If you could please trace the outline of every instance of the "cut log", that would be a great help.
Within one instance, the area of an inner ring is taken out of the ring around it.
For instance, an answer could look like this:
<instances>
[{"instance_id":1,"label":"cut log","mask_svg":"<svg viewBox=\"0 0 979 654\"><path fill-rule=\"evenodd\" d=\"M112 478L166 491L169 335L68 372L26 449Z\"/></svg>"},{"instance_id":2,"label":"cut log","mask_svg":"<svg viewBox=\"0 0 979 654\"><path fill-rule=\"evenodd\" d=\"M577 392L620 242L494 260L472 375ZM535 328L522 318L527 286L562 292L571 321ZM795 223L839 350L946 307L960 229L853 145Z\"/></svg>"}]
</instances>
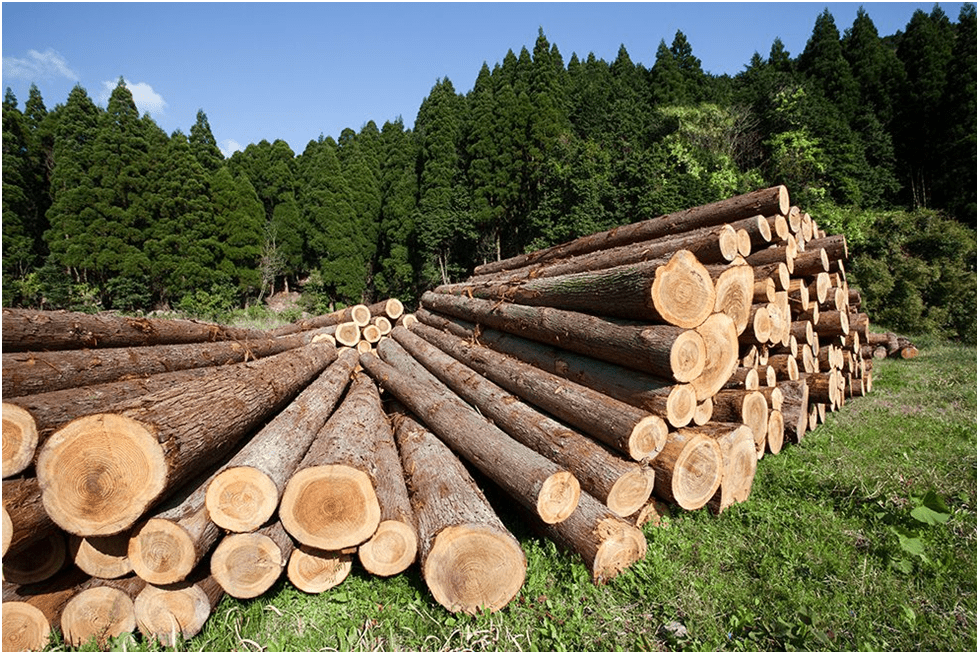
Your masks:
<instances>
[{"instance_id":1,"label":"cut log","mask_svg":"<svg viewBox=\"0 0 979 654\"><path fill-rule=\"evenodd\" d=\"M360 545L374 535L380 520L380 509L375 490L376 468L374 454L380 424L385 420L376 385L367 375L355 373L349 389L343 401L318 433L284 489L278 514L283 526L298 542L317 549L335 551Z\"/></svg>"},{"instance_id":2,"label":"cut log","mask_svg":"<svg viewBox=\"0 0 979 654\"><path fill-rule=\"evenodd\" d=\"M541 307L532 307L445 295L428 292L423 295L422 303L427 309L573 351L589 356L682 383L693 380L703 371L706 352L703 340L697 332L669 325L656 325L645 327L618 324L585 314Z\"/></svg>"},{"instance_id":3,"label":"cut log","mask_svg":"<svg viewBox=\"0 0 979 654\"><path fill-rule=\"evenodd\" d=\"M174 647L198 634L224 594L223 590L213 577L207 576L195 581L191 580L169 586L161 587L146 585L134 599L134 610L135 622L143 636L149 641L155 640L165 647Z\"/></svg>"},{"instance_id":4,"label":"cut log","mask_svg":"<svg viewBox=\"0 0 979 654\"><path fill-rule=\"evenodd\" d=\"M77 567L93 577L104 579L115 579L123 577L133 572L133 568L128 556L128 551L130 532L126 531L116 535L100 537L82 537L74 535L69 535L68 546L69 556Z\"/></svg>"},{"instance_id":5,"label":"cut log","mask_svg":"<svg viewBox=\"0 0 979 654\"><path fill-rule=\"evenodd\" d=\"M727 423L742 423L749 427L752 431L756 454L760 458L765 452L769 419L768 403L764 395L758 391L722 390L713 397L714 405L713 420Z\"/></svg>"},{"instance_id":6,"label":"cut log","mask_svg":"<svg viewBox=\"0 0 979 654\"><path fill-rule=\"evenodd\" d=\"M849 325L848 314L844 311L826 310L828 311L820 311L818 322L814 326L814 331L822 336L845 336L849 330Z\"/></svg>"},{"instance_id":7,"label":"cut log","mask_svg":"<svg viewBox=\"0 0 979 654\"><path fill-rule=\"evenodd\" d=\"M352 569L352 551L329 551L321 550L304 545L300 545L292 551L287 568L287 575L290 582L298 589L311 594L317 594L322 593L338 585L344 581Z\"/></svg>"},{"instance_id":8,"label":"cut log","mask_svg":"<svg viewBox=\"0 0 979 654\"><path fill-rule=\"evenodd\" d=\"M337 360L316 379L242 448L212 480L207 490L206 503L211 519L221 528L235 532L251 532L264 524L273 516L288 481L315 437L334 410L348 384L358 359L355 350L347 349L339 353Z\"/></svg>"},{"instance_id":9,"label":"cut log","mask_svg":"<svg viewBox=\"0 0 979 654\"><path fill-rule=\"evenodd\" d=\"M485 609L497 611L513 599L524 583L527 564L526 558L518 542L503 525L465 468L447 447L413 419L403 415L394 415L395 434L414 510L418 523L419 549L422 577L437 602L450 611L475 614Z\"/></svg>"},{"instance_id":10,"label":"cut log","mask_svg":"<svg viewBox=\"0 0 979 654\"><path fill-rule=\"evenodd\" d=\"M759 250L745 258L748 264L754 267L760 267L769 266L773 264L781 264L785 266L789 274L794 273L794 260L797 255L798 251L795 241L790 240L784 245L775 246Z\"/></svg>"},{"instance_id":11,"label":"cut log","mask_svg":"<svg viewBox=\"0 0 979 654\"><path fill-rule=\"evenodd\" d=\"M38 609L27 602L12 601L3 603L2 628L2 652L13 652L38 651L48 648L51 628L46 616Z\"/></svg>"},{"instance_id":12,"label":"cut log","mask_svg":"<svg viewBox=\"0 0 979 654\"><path fill-rule=\"evenodd\" d=\"M355 347L361 338L361 327L352 321L339 324L334 335L338 344L349 347Z\"/></svg>"},{"instance_id":13,"label":"cut log","mask_svg":"<svg viewBox=\"0 0 979 654\"><path fill-rule=\"evenodd\" d=\"M705 344L705 356L703 369L699 375L690 382L698 401L702 401L720 390L730 377L738 363L738 338L736 326L730 316L724 313L714 313L700 326L695 330Z\"/></svg>"},{"instance_id":14,"label":"cut log","mask_svg":"<svg viewBox=\"0 0 979 654\"><path fill-rule=\"evenodd\" d=\"M699 207L665 215L583 237L564 244L477 267L473 274L484 275L527 266L532 264L566 258L571 256L610 248L704 227L708 227L734 221L756 215L786 214L789 209L788 193L784 186L776 186Z\"/></svg>"},{"instance_id":15,"label":"cut log","mask_svg":"<svg viewBox=\"0 0 979 654\"><path fill-rule=\"evenodd\" d=\"M718 489L708 502L709 508L715 513L719 513L736 503L746 501L749 497L756 471L758 461L752 432L747 426L736 423L716 422L706 426L686 429L717 441L723 463L722 479Z\"/></svg>"},{"instance_id":16,"label":"cut log","mask_svg":"<svg viewBox=\"0 0 979 654\"><path fill-rule=\"evenodd\" d=\"M798 253L794 261L794 269L793 274L798 277L808 277L817 275L822 272L828 272L830 269L830 260L825 249L821 248L813 248L811 249L807 247L806 251Z\"/></svg>"},{"instance_id":17,"label":"cut log","mask_svg":"<svg viewBox=\"0 0 979 654\"><path fill-rule=\"evenodd\" d=\"M70 599L93 580L76 568L67 568L48 580L38 584L20 585L4 582L2 603L2 651L40 651L48 646L52 628L59 628L62 611Z\"/></svg>"},{"instance_id":18,"label":"cut log","mask_svg":"<svg viewBox=\"0 0 979 654\"><path fill-rule=\"evenodd\" d=\"M709 397L697 404L697 406L692 423L697 426L702 426L710 422L713 416L713 399Z\"/></svg>"},{"instance_id":19,"label":"cut log","mask_svg":"<svg viewBox=\"0 0 979 654\"><path fill-rule=\"evenodd\" d=\"M746 345L760 345L769 342L772 335L772 331L773 327L768 309L769 303L764 304L754 304L752 307L747 328L739 335L739 343Z\"/></svg>"},{"instance_id":20,"label":"cut log","mask_svg":"<svg viewBox=\"0 0 979 654\"><path fill-rule=\"evenodd\" d=\"M2 490L4 514L10 520L9 531L5 523L3 541L3 555L20 551L31 544L59 531L58 527L45 511L42 503L40 487L36 478L29 478L6 480L2 481Z\"/></svg>"},{"instance_id":21,"label":"cut log","mask_svg":"<svg viewBox=\"0 0 979 654\"><path fill-rule=\"evenodd\" d=\"M660 497L689 510L701 508L708 502L720 486L724 467L719 446L716 441L694 432L686 432L686 428L670 433L663 451L653 460L652 465L656 473L654 492Z\"/></svg>"},{"instance_id":22,"label":"cut log","mask_svg":"<svg viewBox=\"0 0 979 654\"><path fill-rule=\"evenodd\" d=\"M718 272L718 267L711 267L711 274L715 281L716 298L713 307L713 312L726 314L733 319L738 336L744 332L749 323L752 307L752 300L754 293L754 272L750 266L733 264Z\"/></svg>"},{"instance_id":23,"label":"cut log","mask_svg":"<svg viewBox=\"0 0 979 654\"><path fill-rule=\"evenodd\" d=\"M467 340L481 344L530 364L540 369L589 388L663 418L674 427L686 426L692 420L696 405L695 395L689 384L674 384L646 374L559 348L548 346L497 330L477 328L474 324L453 318L449 318L421 309L417 314L425 324Z\"/></svg>"},{"instance_id":24,"label":"cut log","mask_svg":"<svg viewBox=\"0 0 979 654\"><path fill-rule=\"evenodd\" d=\"M372 319L372 323L379 331L382 337L388 335L393 327L393 326L390 320L384 316L377 316Z\"/></svg>"},{"instance_id":25,"label":"cut log","mask_svg":"<svg viewBox=\"0 0 979 654\"><path fill-rule=\"evenodd\" d=\"M378 302L368 306L372 316L377 317L385 317L393 323L404 315L404 306L402 302L395 298L390 298L383 301Z\"/></svg>"},{"instance_id":26,"label":"cut log","mask_svg":"<svg viewBox=\"0 0 979 654\"><path fill-rule=\"evenodd\" d=\"M768 365L776 371L777 378L781 380L785 379L793 381L799 378L799 374L798 364L795 357L790 353L785 354L769 354Z\"/></svg>"},{"instance_id":27,"label":"cut log","mask_svg":"<svg viewBox=\"0 0 979 654\"><path fill-rule=\"evenodd\" d=\"M422 338L404 329L393 331L394 338L416 359L460 397L476 408L515 439L570 471L581 484L583 489L621 516L631 515L645 503L652 491L654 474L650 468L616 457L592 440L541 413ZM431 338L432 342L455 341L454 349L471 347L449 335L415 326L416 330ZM492 351L491 356L504 357ZM524 377L519 371L514 377ZM664 424L663 441L666 435Z\"/></svg>"},{"instance_id":28,"label":"cut log","mask_svg":"<svg viewBox=\"0 0 979 654\"><path fill-rule=\"evenodd\" d=\"M64 608L61 617L61 629L66 642L75 647L79 647L94 640L100 649L105 649L110 639L135 630L136 626L135 613L133 600L146 585L145 581L137 577L129 577L116 580L100 580L99 584L85 589L73 596Z\"/></svg>"},{"instance_id":29,"label":"cut log","mask_svg":"<svg viewBox=\"0 0 979 654\"><path fill-rule=\"evenodd\" d=\"M107 348L262 339L267 335L260 330L236 328L193 320L163 319L126 317L107 314L90 314L75 312L3 308L2 352L66 350L86 348Z\"/></svg>"},{"instance_id":30,"label":"cut log","mask_svg":"<svg viewBox=\"0 0 979 654\"><path fill-rule=\"evenodd\" d=\"M12 583L21 584L31 584L41 582L52 577L64 566L67 556L66 539L64 533L59 530L49 534L45 537L31 542L20 547L16 552L12 552L3 557L2 567L3 579Z\"/></svg>"},{"instance_id":31,"label":"cut log","mask_svg":"<svg viewBox=\"0 0 979 654\"><path fill-rule=\"evenodd\" d=\"M269 525L255 532L230 534L224 537L212 553L210 560L211 575L227 594L240 599L249 599L257 597L270 589L281 576L295 548L294 543L277 519Z\"/></svg>"},{"instance_id":32,"label":"cut log","mask_svg":"<svg viewBox=\"0 0 979 654\"><path fill-rule=\"evenodd\" d=\"M784 442L785 430L784 418L781 411L772 409L769 413L769 418L766 439L766 451L773 454L777 454L781 451Z\"/></svg>"},{"instance_id":33,"label":"cut log","mask_svg":"<svg viewBox=\"0 0 979 654\"><path fill-rule=\"evenodd\" d=\"M215 376L193 381L144 397L145 405L118 413L102 413L80 418L51 435L38 456L37 469L45 510L67 532L85 536L115 534L129 528L149 507L225 454L267 417L277 411L335 358L335 347L317 344L245 364L216 370Z\"/></svg>"},{"instance_id":34,"label":"cut log","mask_svg":"<svg viewBox=\"0 0 979 654\"><path fill-rule=\"evenodd\" d=\"M395 340L387 339L377 348L382 359L362 354L361 364L375 379L416 415L425 415L426 424L459 454L500 486L516 501L548 523L558 522L568 517L577 505L580 489L579 482L571 473L515 440L467 405L418 363Z\"/></svg>"},{"instance_id":35,"label":"cut log","mask_svg":"<svg viewBox=\"0 0 979 654\"><path fill-rule=\"evenodd\" d=\"M380 330L376 325L371 324L364 327L361 331L361 336L363 340L371 344L375 344L380 341L382 334Z\"/></svg>"},{"instance_id":36,"label":"cut log","mask_svg":"<svg viewBox=\"0 0 979 654\"><path fill-rule=\"evenodd\" d=\"M109 348L94 350L76 350L49 352L3 353L2 392L6 398L116 381L122 379L187 369L218 366L266 357L300 347L303 339L295 335L288 338L167 345L127 348Z\"/></svg>"},{"instance_id":37,"label":"cut log","mask_svg":"<svg viewBox=\"0 0 979 654\"><path fill-rule=\"evenodd\" d=\"M274 337L279 337L330 326L337 327L344 323L353 322L358 328L370 323L371 311L366 305L358 304L341 310L300 321L271 330L269 334Z\"/></svg>"},{"instance_id":38,"label":"cut log","mask_svg":"<svg viewBox=\"0 0 979 654\"><path fill-rule=\"evenodd\" d=\"M787 239L790 233L789 225L785 215L778 213L765 217L770 227L770 231L775 239L779 241L783 241Z\"/></svg>"},{"instance_id":39,"label":"cut log","mask_svg":"<svg viewBox=\"0 0 979 654\"><path fill-rule=\"evenodd\" d=\"M32 464L39 441L38 430L34 420L28 411L19 406L5 401L2 405L2 477L5 479L22 472Z\"/></svg>"}]
</instances>

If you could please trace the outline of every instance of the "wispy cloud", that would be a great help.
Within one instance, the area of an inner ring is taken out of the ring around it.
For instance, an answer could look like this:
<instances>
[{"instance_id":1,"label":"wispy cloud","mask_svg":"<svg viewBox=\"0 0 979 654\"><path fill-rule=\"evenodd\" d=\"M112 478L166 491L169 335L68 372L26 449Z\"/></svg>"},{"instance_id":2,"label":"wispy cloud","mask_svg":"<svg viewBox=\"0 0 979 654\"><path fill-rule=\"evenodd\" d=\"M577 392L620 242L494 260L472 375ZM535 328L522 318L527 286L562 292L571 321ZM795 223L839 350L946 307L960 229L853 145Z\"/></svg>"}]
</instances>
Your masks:
<instances>
[{"instance_id":1,"label":"wispy cloud","mask_svg":"<svg viewBox=\"0 0 979 654\"><path fill-rule=\"evenodd\" d=\"M231 156L234 152L243 150L242 146L234 139L227 139L221 141L218 145L223 155L227 158Z\"/></svg>"},{"instance_id":2,"label":"wispy cloud","mask_svg":"<svg viewBox=\"0 0 979 654\"><path fill-rule=\"evenodd\" d=\"M133 100L139 110L144 114L158 115L163 113L167 103L160 94L153 90L152 86L144 82L133 83L127 80L123 79L124 84L133 96ZM103 81L103 91L100 95L100 100L106 104L112 92L116 87L119 81Z\"/></svg>"},{"instance_id":3,"label":"wispy cloud","mask_svg":"<svg viewBox=\"0 0 979 654\"><path fill-rule=\"evenodd\" d=\"M68 65L67 60L55 50L50 48L42 53L35 50L29 50L26 58L3 57L3 76L8 77L36 81L60 77L73 81L78 81L79 77Z\"/></svg>"}]
</instances>

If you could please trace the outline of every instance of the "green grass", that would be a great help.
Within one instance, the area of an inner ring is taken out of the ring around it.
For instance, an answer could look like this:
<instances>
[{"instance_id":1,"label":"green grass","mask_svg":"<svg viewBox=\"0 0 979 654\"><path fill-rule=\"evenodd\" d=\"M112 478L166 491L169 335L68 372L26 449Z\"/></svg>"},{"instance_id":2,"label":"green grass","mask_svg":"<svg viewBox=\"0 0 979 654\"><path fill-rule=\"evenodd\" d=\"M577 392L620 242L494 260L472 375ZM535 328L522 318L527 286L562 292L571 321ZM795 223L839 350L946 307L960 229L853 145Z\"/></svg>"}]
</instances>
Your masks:
<instances>
[{"instance_id":1,"label":"green grass","mask_svg":"<svg viewBox=\"0 0 979 654\"><path fill-rule=\"evenodd\" d=\"M603 587L593 586L581 562L528 531L502 508L506 503L491 495L528 556L527 581L516 599L499 612L472 617L450 615L432 600L416 568L390 580L372 577L357 566L345 583L322 595L309 597L282 580L271 592L253 601L222 600L201 634L181 646L187 650L647 650L976 650L976 348L938 342L926 344L917 359L875 361L873 394L851 401L798 444L760 460L751 498L716 517L706 511L674 512L666 527L645 527L649 548L646 558ZM118 644L130 650L155 647L140 640Z\"/></svg>"}]
</instances>

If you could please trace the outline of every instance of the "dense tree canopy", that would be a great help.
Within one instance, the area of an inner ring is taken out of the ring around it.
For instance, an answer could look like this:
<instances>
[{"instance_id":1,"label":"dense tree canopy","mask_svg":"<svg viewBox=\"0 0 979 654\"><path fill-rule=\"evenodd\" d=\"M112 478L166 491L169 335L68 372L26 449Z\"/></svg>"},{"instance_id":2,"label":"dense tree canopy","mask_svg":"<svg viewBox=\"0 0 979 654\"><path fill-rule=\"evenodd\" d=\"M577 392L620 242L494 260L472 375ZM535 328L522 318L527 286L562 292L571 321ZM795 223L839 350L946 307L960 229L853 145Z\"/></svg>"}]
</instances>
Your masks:
<instances>
[{"instance_id":1,"label":"dense tree canopy","mask_svg":"<svg viewBox=\"0 0 979 654\"><path fill-rule=\"evenodd\" d=\"M883 38L862 8L851 26L838 26L829 9L819 14L804 50L793 56L776 37L766 57L756 53L737 76L715 76L705 72L684 32L660 42L649 67L636 62L623 45L611 62L573 52L567 61L540 29L533 47L507 52L497 64L483 63L469 93L459 93L449 78L436 80L409 130L401 119L311 141L298 156L282 139L250 145L225 159L202 109L187 133L167 134L138 110L122 78L102 108L79 85L50 112L34 86L22 109L9 89L3 101L3 304L92 309L194 308L219 297L224 304L242 306L278 291L301 288L316 310L395 295L410 303L434 284L461 279L479 263L781 182L794 200L827 225L846 232L859 259L854 279L894 324L967 333L975 305L976 144L976 9L967 3L954 21L938 9L915 12L904 30ZM954 242L935 255L940 234ZM950 280L954 291L942 291L935 276ZM967 306L941 309L953 295ZM884 245L889 232L902 236L894 246ZM912 296L920 309L901 311ZM942 263L916 265L923 256Z\"/></svg>"}]
</instances>

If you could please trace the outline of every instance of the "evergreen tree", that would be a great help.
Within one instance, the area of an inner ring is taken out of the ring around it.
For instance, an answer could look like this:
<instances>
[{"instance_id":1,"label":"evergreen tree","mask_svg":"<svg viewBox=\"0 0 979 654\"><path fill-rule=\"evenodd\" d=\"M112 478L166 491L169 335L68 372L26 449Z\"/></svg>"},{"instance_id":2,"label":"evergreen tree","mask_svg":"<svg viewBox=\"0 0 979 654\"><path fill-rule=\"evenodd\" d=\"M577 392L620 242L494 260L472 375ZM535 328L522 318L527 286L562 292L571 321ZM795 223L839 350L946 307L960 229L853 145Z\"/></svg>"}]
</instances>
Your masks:
<instances>
[{"instance_id":1,"label":"evergreen tree","mask_svg":"<svg viewBox=\"0 0 979 654\"><path fill-rule=\"evenodd\" d=\"M16 98L8 86L2 106L3 133L2 168L3 191L2 196L2 246L4 306L10 306L22 299L20 291L15 291L14 286L29 274L36 264L36 254L30 221L31 211L28 180L31 174L29 139L24 116L19 110Z\"/></svg>"},{"instance_id":2,"label":"evergreen tree","mask_svg":"<svg viewBox=\"0 0 979 654\"><path fill-rule=\"evenodd\" d=\"M403 122L400 118L393 122L386 122L381 131L382 155L380 173L380 185L382 198L374 283L378 297L395 297L405 300L417 301L414 279L413 254L417 237L415 232L414 217L417 189L417 179L415 173L416 154L411 134L404 129Z\"/></svg>"},{"instance_id":3,"label":"evergreen tree","mask_svg":"<svg viewBox=\"0 0 979 654\"><path fill-rule=\"evenodd\" d=\"M202 109L198 109L195 124L190 128L189 141L192 151L199 164L209 173L213 174L224 162L224 158L211 131L207 116Z\"/></svg>"},{"instance_id":4,"label":"evergreen tree","mask_svg":"<svg viewBox=\"0 0 979 654\"><path fill-rule=\"evenodd\" d=\"M683 32L678 30L670 48L670 52L683 80L683 87L681 95L683 102L690 103L700 102L707 99L707 75L703 72L700 60L694 56L692 47L687 40Z\"/></svg>"},{"instance_id":5,"label":"evergreen tree","mask_svg":"<svg viewBox=\"0 0 979 654\"><path fill-rule=\"evenodd\" d=\"M210 188L217 234L222 251L222 269L231 276L241 297L248 298L257 296L261 289L260 261L264 236L265 214L254 188L245 176L239 175L234 178L226 166L221 166L210 176Z\"/></svg>"},{"instance_id":6,"label":"evergreen tree","mask_svg":"<svg viewBox=\"0 0 979 654\"><path fill-rule=\"evenodd\" d=\"M650 85L654 106L674 104L681 104L689 101L684 75L674 54L667 46L665 40L661 40L657 50L655 61L650 73Z\"/></svg>"}]
</instances>

